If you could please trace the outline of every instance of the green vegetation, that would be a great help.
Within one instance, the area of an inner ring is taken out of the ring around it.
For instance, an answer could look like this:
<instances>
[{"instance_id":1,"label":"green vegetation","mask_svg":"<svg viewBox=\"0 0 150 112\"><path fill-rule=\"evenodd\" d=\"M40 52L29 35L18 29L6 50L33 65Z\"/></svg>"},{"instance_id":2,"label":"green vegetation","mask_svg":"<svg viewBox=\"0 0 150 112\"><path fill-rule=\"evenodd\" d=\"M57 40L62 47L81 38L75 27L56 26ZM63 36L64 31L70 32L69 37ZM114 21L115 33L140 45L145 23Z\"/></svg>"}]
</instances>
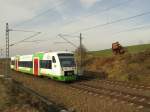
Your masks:
<instances>
[{"instance_id":1,"label":"green vegetation","mask_svg":"<svg viewBox=\"0 0 150 112\"><path fill-rule=\"evenodd\" d=\"M136 45L127 47L128 52L131 53L136 53L144 51L150 49L150 44L144 44L142 45Z\"/></svg>"},{"instance_id":2,"label":"green vegetation","mask_svg":"<svg viewBox=\"0 0 150 112\"><path fill-rule=\"evenodd\" d=\"M150 49L150 44L142 44L144 45L140 45L128 46L124 48L127 50L127 52L132 54L144 51L145 50ZM98 56L105 57L109 57L113 55L112 52L112 50L110 49L105 49L107 50L95 51L89 51L89 54L97 57Z\"/></svg>"}]
</instances>

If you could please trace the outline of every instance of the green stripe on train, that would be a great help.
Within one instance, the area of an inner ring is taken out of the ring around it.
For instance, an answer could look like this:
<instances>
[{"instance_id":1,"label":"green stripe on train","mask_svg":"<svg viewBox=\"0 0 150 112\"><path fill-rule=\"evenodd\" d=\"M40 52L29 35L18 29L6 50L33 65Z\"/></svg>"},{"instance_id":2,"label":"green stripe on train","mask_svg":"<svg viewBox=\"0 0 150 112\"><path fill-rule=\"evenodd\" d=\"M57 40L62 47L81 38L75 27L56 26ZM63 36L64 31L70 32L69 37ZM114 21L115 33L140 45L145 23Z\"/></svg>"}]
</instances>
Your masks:
<instances>
[{"instance_id":1,"label":"green stripe on train","mask_svg":"<svg viewBox=\"0 0 150 112\"><path fill-rule=\"evenodd\" d=\"M37 53L33 54L33 59L35 57L39 57L40 60L43 60L44 53Z\"/></svg>"},{"instance_id":2,"label":"green stripe on train","mask_svg":"<svg viewBox=\"0 0 150 112\"><path fill-rule=\"evenodd\" d=\"M76 76L75 75L67 76L58 76L55 74L56 75L52 74L43 74L44 77L45 76L50 77L52 79L60 81L69 81L77 79L76 78ZM26 67L22 67L22 68L18 70L21 72L26 73L34 75L32 72L33 70L34 69L30 68L30 71L24 69L28 69ZM43 75L40 73L41 74L37 76Z\"/></svg>"}]
</instances>

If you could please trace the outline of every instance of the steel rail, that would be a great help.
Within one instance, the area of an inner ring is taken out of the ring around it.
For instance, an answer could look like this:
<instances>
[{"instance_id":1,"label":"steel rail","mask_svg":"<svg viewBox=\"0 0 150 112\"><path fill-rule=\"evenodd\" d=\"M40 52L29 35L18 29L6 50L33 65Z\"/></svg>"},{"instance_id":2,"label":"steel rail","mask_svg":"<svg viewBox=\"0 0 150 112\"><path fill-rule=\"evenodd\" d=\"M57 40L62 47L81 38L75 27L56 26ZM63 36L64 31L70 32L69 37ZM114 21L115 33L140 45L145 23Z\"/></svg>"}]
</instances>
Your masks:
<instances>
[{"instance_id":1,"label":"steel rail","mask_svg":"<svg viewBox=\"0 0 150 112\"><path fill-rule=\"evenodd\" d=\"M138 84L130 82L121 81L111 80L96 80L100 83L113 85L112 86L118 85L116 86L122 86L127 87L131 89L135 89L144 90L150 90L150 85Z\"/></svg>"},{"instance_id":2,"label":"steel rail","mask_svg":"<svg viewBox=\"0 0 150 112\"><path fill-rule=\"evenodd\" d=\"M107 97L114 98L119 99L117 100L125 101L130 103L135 104L142 107L143 109L144 107L149 109L150 111L150 97L142 96L144 95L139 95L128 93L122 91L110 89L107 89L102 87L98 87L88 84L83 83L79 83L77 84L71 84L70 87L81 90L82 91L92 94L95 96L99 95L103 95Z\"/></svg>"}]
</instances>

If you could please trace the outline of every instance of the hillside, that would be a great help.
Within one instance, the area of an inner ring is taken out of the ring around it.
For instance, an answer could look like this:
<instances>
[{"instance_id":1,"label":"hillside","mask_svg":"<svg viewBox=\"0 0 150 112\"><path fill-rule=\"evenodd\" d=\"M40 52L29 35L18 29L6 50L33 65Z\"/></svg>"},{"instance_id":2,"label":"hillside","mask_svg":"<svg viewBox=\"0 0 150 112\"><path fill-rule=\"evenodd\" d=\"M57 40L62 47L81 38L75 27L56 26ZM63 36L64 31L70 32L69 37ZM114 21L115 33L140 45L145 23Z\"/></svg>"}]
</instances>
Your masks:
<instances>
[{"instance_id":1,"label":"hillside","mask_svg":"<svg viewBox=\"0 0 150 112\"><path fill-rule=\"evenodd\" d=\"M130 54L141 52L147 49L150 49L150 44L142 44L144 45L140 45L128 46L124 48L127 49L128 53L132 53ZM95 56L108 57L112 56L112 50L110 49L105 49L107 50L94 51L90 51L89 54Z\"/></svg>"},{"instance_id":2,"label":"hillside","mask_svg":"<svg viewBox=\"0 0 150 112\"><path fill-rule=\"evenodd\" d=\"M124 81L129 81L140 82L149 83L150 85L150 44L144 44L146 45L141 45L131 46L127 47L128 51L129 52L122 55L119 55L115 56L111 54L111 50L107 50L91 52L91 54L95 54L88 57L90 58L86 60L85 65L85 71L90 71L91 73L91 75L96 75L101 76L101 75L106 77L109 79Z\"/></svg>"}]
</instances>

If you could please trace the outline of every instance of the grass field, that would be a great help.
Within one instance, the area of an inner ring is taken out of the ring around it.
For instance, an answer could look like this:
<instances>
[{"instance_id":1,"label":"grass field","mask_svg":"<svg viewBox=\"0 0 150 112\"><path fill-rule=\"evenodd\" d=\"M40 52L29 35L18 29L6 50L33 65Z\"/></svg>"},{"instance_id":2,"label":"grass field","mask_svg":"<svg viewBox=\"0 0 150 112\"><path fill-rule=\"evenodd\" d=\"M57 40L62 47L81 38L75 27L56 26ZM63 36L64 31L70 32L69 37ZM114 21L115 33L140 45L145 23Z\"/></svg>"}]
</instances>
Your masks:
<instances>
[{"instance_id":1,"label":"grass field","mask_svg":"<svg viewBox=\"0 0 150 112\"><path fill-rule=\"evenodd\" d=\"M128 46L124 48L127 49L128 52L132 54L144 51L148 49L150 49L150 44L142 44L144 45L140 45ZM108 57L112 56L112 50L110 49L105 49L107 50L94 51L90 51L89 54L95 56Z\"/></svg>"}]
</instances>

